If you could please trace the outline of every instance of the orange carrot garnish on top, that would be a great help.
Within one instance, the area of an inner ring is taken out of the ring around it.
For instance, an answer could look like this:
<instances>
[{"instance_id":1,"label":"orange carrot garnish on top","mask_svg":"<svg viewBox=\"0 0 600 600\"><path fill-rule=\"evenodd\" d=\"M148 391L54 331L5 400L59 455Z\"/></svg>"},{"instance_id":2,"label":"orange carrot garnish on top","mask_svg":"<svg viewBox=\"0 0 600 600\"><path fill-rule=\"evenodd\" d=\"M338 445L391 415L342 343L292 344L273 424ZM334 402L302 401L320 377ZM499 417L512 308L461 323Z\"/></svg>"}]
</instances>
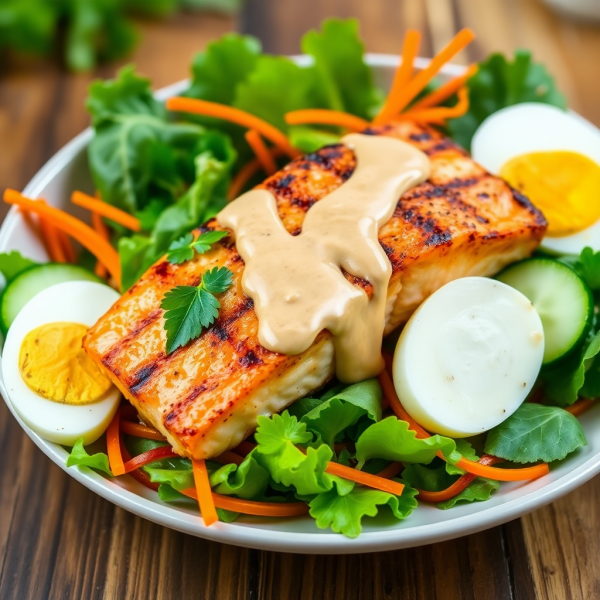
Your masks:
<instances>
[{"instance_id":1,"label":"orange carrot garnish on top","mask_svg":"<svg viewBox=\"0 0 600 600\"><path fill-rule=\"evenodd\" d=\"M272 155L257 130L250 130L245 133L245 139L251 148L264 171L269 175L271 175L277 171L277 167Z\"/></svg>"},{"instance_id":2,"label":"orange carrot garnish on top","mask_svg":"<svg viewBox=\"0 0 600 600\"><path fill-rule=\"evenodd\" d=\"M290 143L288 139L281 131L262 119L244 111L236 108L217 103L189 98L179 97L171 97L166 102L166 106L168 110L185 112L214 117L232 122L243 127L256 130L264 137L278 147L291 158L295 158L300 154Z\"/></svg>"},{"instance_id":3,"label":"orange carrot garnish on top","mask_svg":"<svg viewBox=\"0 0 600 600\"><path fill-rule=\"evenodd\" d=\"M201 459L192 461L195 486L196 492L201 514L205 524L208 527L219 520L216 510L205 461Z\"/></svg>"},{"instance_id":4,"label":"orange carrot garnish on top","mask_svg":"<svg viewBox=\"0 0 600 600\"><path fill-rule=\"evenodd\" d=\"M441 106L429 108L422 108L420 109L412 108L394 118L398 119L408 119L420 122L424 122L443 121L450 118L456 118L463 115L468 111L469 106L468 91L463 87L458 92L458 101L454 107L445 107Z\"/></svg>"},{"instance_id":5,"label":"orange carrot garnish on top","mask_svg":"<svg viewBox=\"0 0 600 600\"><path fill-rule=\"evenodd\" d=\"M425 87L448 61L459 52L473 40L475 36L470 29L463 29L454 37L452 41L435 56L427 67L418 73L399 90L394 90L395 94L390 94L386 103L386 114L389 118L400 113Z\"/></svg>"},{"instance_id":6,"label":"orange carrot garnish on top","mask_svg":"<svg viewBox=\"0 0 600 600\"><path fill-rule=\"evenodd\" d=\"M285 114L285 119L287 123L291 125L312 124L323 124L344 127L351 130L357 132L364 130L369 126L369 122L359 117L344 112L324 109L304 109L302 110L292 111Z\"/></svg>"},{"instance_id":7,"label":"orange carrot garnish on top","mask_svg":"<svg viewBox=\"0 0 600 600\"><path fill-rule=\"evenodd\" d=\"M72 237L104 263L116 283L120 286L121 273L119 259L117 252L110 244L96 233L92 228L65 212L41 202L24 197L18 191L8 189L4 194L4 200L9 204L14 204L45 219Z\"/></svg>"},{"instance_id":8,"label":"orange carrot garnish on top","mask_svg":"<svg viewBox=\"0 0 600 600\"><path fill-rule=\"evenodd\" d=\"M472 77L476 73L478 69L477 65L473 64L468 67L463 75L461 75L450 80L415 103L411 108L411 110L417 110L437 106L457 92L462 88L466 81Z\"/></svg>"},{"instance_id":9,"label":"orange carrot garnish on top","mask_svg":"<svg viewBox=\"0 0 600 600\"><path fill-rule=\"evenodd\" d=\"M420 32L413 30L409 30L406 34L404 41L401 61L396 71L390 92L384 104L379 113L372 122L376 125L381 124L389 120L395 113L392 103L394 98L401 94L403 89L407 84L412 75L414 61L417 56L420 40Z\"/></svg>"},{"instance_id":10,"label":"orange carrot garnish on top","mask_svg":"<svg viewBox=\"0 0 600 600\"><path fill-rule=\"evenodd\" d=\"M98 199L78 191L74 191L71 197L73 204L80 206L111 220L135 232L139 232L141 228L139 220L126 212Z\"/></svg>"}]
</instances>

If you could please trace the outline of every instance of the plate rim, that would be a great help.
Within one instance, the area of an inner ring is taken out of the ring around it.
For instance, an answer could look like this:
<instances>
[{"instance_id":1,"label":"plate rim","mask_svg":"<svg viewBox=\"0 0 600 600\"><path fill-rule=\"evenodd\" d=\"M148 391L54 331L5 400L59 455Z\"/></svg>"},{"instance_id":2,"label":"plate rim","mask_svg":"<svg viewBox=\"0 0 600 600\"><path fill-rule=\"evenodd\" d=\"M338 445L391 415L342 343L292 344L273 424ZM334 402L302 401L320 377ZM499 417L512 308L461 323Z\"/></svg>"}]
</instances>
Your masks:
<instances>
[{"instance_id":1,"label":"plate rim","mask_svg":"<svg viewBox=\"0 0 600 600\"><path fill-rule=\"evenodd\" d=\"M266 530L251 524L221 523L206 527L197 515L176 509L158 500L148 498L123 487L92 470L66 466L67 451L61 446L42 439L23 422L12 406L0 372L0 392L11 413L24 431L42 452L71 477L103 498L132 513L166 527L213 541L257 549L293 553L316 554L347 554L382 551L413 547L469 535L522 516L559 498L583 484L600 472L600 451L560 478L504 504L443 521L399 529L390 528L364 532L354 540L327 530L311 533ZM36 197L64 166L76 157L92 138L92 129L88 127L65 145L48 160L24 188L24 194ZM7 240L18 221L17 208L12 206L0 228L0 251L7 251ZM368 65L374 67L395 68L400 62L396 55L370 53L365 56ZM187 79L159 89L154 96L162 100L186 88ZM452 76L461 74L466 67L451 64L445 67L442 73ZM311 59L303 54L290 57L299 64L307 64ZM414 63L418 69L430 64L428 59L418 58Z\"/></svg>"}]
</instances>

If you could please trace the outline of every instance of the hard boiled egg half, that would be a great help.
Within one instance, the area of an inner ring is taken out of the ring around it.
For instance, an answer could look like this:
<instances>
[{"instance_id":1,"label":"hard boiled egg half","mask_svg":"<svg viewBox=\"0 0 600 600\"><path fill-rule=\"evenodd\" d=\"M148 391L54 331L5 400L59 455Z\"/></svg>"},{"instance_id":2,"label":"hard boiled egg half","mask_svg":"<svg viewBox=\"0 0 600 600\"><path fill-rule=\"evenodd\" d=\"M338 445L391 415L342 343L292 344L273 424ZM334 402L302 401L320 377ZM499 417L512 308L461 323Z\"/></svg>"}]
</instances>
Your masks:
<instances>
[{"instance_id":1,"label":"hard boiled egg half","mask_svg":"<svg viewBox=\"0 0 600 600\"><path fill-rule=\"evenodd\" d=\"M519 291L499 281L481 277L467 277L450 282L431 295L411 317L400 336L395 352L393 366L394 384L400 400L411 417L429 431L453 437L466 437L489 430L508 418L522 403L532 388L540 369L544 352L544 334L541 320L531 302Z\"/></svg>"},{"instance_id":2,"label":"hard boiled egg half","mask_svg":"<svg viewBox=\"0 0 600 600\"><path fill-rule=\"evenodd\" d=\"M579 254L585 246L590 246L596 251L600 250L600 129L573 112L566 112L555 107L538 103L523 103L500 110L486 119L476 131L472 144L472 157L488 171L501 177L526 196L542 211L549 223L548 231L542 245L551 252Z\"/></svg>"},{"instance_id":3,"label":"hard boiled egg half","mask_svg":"<svg viewBox=\"0 0 600 600\"><path fill-rule=\"evenodd\" d=\"M2 372L11 405L26 424L44 439L64 445L73 445L80 437L87 445L99 438L106 429L119 405L120 393L83 350L82 339L86 332L119 298L119 294L107 285L89 281L71 281L50 286L33 297L18 313L8 332L2 357Z\"/></svg>"}]
</instances>

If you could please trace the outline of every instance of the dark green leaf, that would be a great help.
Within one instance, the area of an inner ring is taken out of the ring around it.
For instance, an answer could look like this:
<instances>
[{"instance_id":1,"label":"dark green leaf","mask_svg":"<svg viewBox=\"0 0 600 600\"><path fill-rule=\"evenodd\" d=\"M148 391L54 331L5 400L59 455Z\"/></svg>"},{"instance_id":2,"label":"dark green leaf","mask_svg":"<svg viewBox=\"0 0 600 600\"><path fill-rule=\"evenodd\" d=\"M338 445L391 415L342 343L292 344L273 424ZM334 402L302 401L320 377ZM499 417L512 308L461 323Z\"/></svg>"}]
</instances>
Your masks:
<instances>
[{"instance_id":1,"label":"dark green leaf","mask_svg":"<svg viewBox=\"0 0 600 600\"><path fill-rule=\"evenodd\" d=\"M486 478L476 477L460 494L449 500L437 504L438 508L445 510L452 508L457 504L463 502L485 501L489 500L492 494L500 488L500 482Z\"/></svg>"},{"instance_id":2,"label":"dark green leaf","mask_svg":"<svg viewBox=\"0 0 600 600\"><path fill-rule=\"evenodd\" d=\"M213 269L206 272L203 277L201 286L202 285L206 291L212 294L217 294L225 292L231 285L233 278L233 274L227 267L214 267Z\"/></svg>"},{"instance_id":3,"label":"dark green leaf","mask_svg":"<svg viewBox=\"0 0 600 600\"><path fill-rule=\"evenodd\" d=\"M542 64L532 62L531 52L520 50L515 53L514 61L510 63L502 54L493 54L479 64L479 70L467 83L469 94L469 111L463 116L449 121L447 126L451 137L465 148L469 149L473 135L480 124L489 116L502 108L524 102L538 102L566 108L565 97L556 89L554 81Z\"/></svg>"},{"instance_id":4,"label":"dark green leaf","mask_svg":"<svg viewBox=\"0 0 600 600\"><path fill-rule=\"evenodd\" d=\"M530 463L539 461L550 462L562 459L579 447L587 444L583 430L577 418L561 408L531 403L525 403L512 415L502 423L489 431L485 447L486 453L519 463Z\"/></svg>"},{"instance_id":5,"label":"dark green leaf","mask_svg":"<svg viewBox=\"0 0 600 600\"><path fill-rule=\"evenodd\" d=\"M174 264L180 264L193 258L195 252L202 254L209 250L212 244L222 239L229 234L225 231L208 231L201 234L194 240L193 234L189 233L176 240L170 244L167 260Z\"/></svg>"}]
</instances>

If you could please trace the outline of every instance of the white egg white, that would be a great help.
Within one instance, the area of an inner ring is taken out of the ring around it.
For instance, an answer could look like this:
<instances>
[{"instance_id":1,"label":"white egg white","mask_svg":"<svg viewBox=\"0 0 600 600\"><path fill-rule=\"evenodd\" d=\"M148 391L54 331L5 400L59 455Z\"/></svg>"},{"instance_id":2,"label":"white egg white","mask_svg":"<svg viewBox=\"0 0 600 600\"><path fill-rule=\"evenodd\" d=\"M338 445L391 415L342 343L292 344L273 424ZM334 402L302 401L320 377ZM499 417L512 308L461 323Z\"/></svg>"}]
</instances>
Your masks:
<instances>
[{"instance_id":1,"label":"white egg white","mask_svg":"<svg viewBox=\"0 0 600 600\"><path fill-rule=\"evenodd\" d=\"M600 129L572 111L567 112L552 106L538 103L523 103L505 108L493 114L484 121L477 130L472 141L472 158L490 172L497 175L501 169L510 159L528 153L544 151L573 151L581 154L600 164ZM542 244L543 248L554 253L568 253L579 254L585 246L590 246L596 251L600 250L600 220L586 229L572 235L560 237L546 237ZM600 198L590 198L590 202L600 202Z\"/></svg>"},{"instance_id":2,"label":"white egg white","mask_svg":"<svg viewBox=\"0 0 600 600\"><path fill-rule=\"evenodd\" d=\"M397 344L393 366L394 383L401 402L413 419L430 431L454 437L465 437L489 430L510 416L522 403L532 388L541 367L544 350L544 335L540 317L529 300L518 291L498 281L481 277L469 277L456 280L442 287L425 301L406 324Z\"/></svg>"},{"instance_id":3,"label":"white egg white","mask_svg":"<svg viewBox=\"0 0 600 600\"><path fill-rule=\"evenodd\" d=\"M19 368L19 354L22 343L26 335L37 327L54 322L71 322L91 326L119 299L119 294L108 286L88 281L72 281L53 285L34 296L19 313L8 331L2 357L2 372L10 403L26 425L43 438L59 444L72 445L81 437L85 444L90 444L102 435L117 410L121 394L114 386L99 401L84 405L72 405L55 402L44 398L30 389L23 380Z\"/></svg>"}]
</instances>

